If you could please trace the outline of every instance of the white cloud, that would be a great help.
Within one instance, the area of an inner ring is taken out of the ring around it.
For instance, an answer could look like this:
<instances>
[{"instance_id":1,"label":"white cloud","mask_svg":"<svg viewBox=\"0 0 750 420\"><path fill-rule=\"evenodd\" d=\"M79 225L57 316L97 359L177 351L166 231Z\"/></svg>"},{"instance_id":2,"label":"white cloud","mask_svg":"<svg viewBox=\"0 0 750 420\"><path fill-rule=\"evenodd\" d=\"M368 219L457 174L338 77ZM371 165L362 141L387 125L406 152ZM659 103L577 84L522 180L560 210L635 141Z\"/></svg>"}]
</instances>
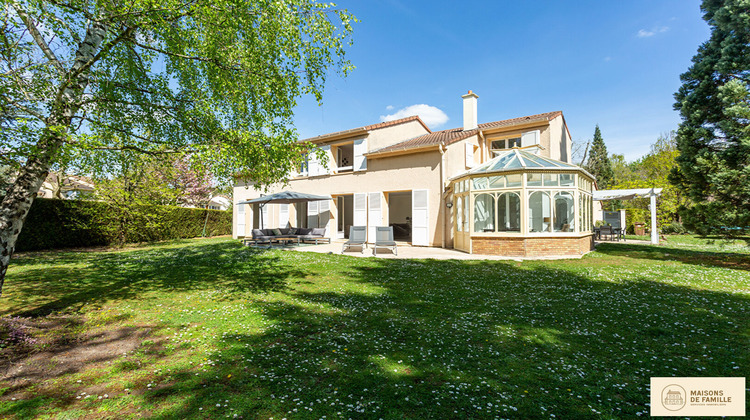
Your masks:
<instances>
[{"instance_id":1,"label":"white cloud","mask_svg":"<svg viewBox=\"0 0 750 420\"><path fill-rule=\"evenodd\" d=\"M443 111L436 107L423 104L415 104L401 109L392 114L381 116L380 117L381 122L391 121L411 116L418 115L425 124L432 128L441 126L449 120L448 116Z\"/></svg>"},{"instance_id":2,"label":"white cloud","mask_svg":"<svg viewBox=\"0 0 750 420\"><path fill-rule=\"evenodd\" d=\"M390 111L394 109L394 106L392 105L388 105L386 108L387 111Z\"/></svg>"},{"instance_id":3,"label":"white cloud","mask_svg":"<svg viewBox=\"0 0 750 420\"><path fill-rule=\"evenodd\" d=\"M612 60L611 56L608 56L604 57L603 61L608 62Z\"/></svg>"},{"instance_id":4,"label":"white cloud","mask_svg":"<svg viewBox=\"0 0 750 420\"><path fill-rule=\"evenodd\" d=\"M650 30L642 29L638 30L637 37L642 38L650 37L655 35L659 33L663 33L668 31L670 28L666 26L662 26L660 27L656 27Z\"/></svg>"}]
</instances>

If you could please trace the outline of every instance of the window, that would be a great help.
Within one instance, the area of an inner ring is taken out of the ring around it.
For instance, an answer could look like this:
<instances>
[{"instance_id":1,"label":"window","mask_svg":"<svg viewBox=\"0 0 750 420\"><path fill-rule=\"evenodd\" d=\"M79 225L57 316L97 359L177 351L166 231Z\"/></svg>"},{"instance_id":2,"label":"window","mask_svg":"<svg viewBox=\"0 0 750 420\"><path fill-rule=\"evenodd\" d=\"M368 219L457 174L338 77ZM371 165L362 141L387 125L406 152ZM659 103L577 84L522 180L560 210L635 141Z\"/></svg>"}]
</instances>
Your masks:
<instances>
[{"instance_id":1,"label":"window","mask_svg":"<svg viewBox=\"0 0 750 420\"><path fill-rule=\"evenodd\" d=\"M554 229L555 232L573 232L575 229L575 211L574 198L572 193L568 192L560 192L555 195L555 206Z\"/></svg>"},{"instance_id":2,"label":"window","mask_svg":"<svg viewBox=\"0 0 750 420\"><path fill-rule=\"evenodd\" d=\"M527 173L527 186L530 187L542 186L542 174L538 173Z\"/></svg>"},{"instance_id":3,"label":"window","mask_svg":"<svg viewBox=\"0 0 750 420\"><path fill-rule=\"evenodd\" d=\"M309 163L308 159L309 159L308 153L304 153L303 156L302 162L300 163L299 172L300 174L305 175L308 173L309 169Z\"/></svg>"},{"instance_id":4,"label":"window","mask_svg":"<svg viewBox=\"0 0 750 420\"><path fill-rule=\"evenodd\" d=\"M509 149L513 147L520 147L521 143L521 138L519 137L517 138L506 139L500 140L493 140L491 143L491 150L498 150Z\"/></svg>"},{"instance_id":5,"label":"window","mask_svg":"<svg viewBox=\"0 0 750 420\"><path fill-rule=\"evenodd\" d=\"M529 198L528 209L529 213L528 217L529 223L529 232L549 232L551 225L551 202L550 195L548 192L536 191L529 194Z\"/></svg>"},{"instance_id":6,"label":"window","mask_svg":"<svg viewBox=\"0 0 750 420\"><path fill-rule=\"evenodd\" d=\"M474 232L494 232L495 211L494 198L491 194L477 194L474 199Z\"/></svg>"},{"instance_id":7,"label":"window","mask_svg":"<svg viewBox=\"0 0 750 420\"><path fill-rule=\"evenodd\" d=\"M521 202L520 197L517 193L511 192L506 192L498 195L497 203L498 225L497 231L502 232L520 232L521 218Z\"/></svg>"},{"instance_id":8,"label":"window","mask_svg":"<svg viewBox=\"0 0 750 420\"><path fill-rule=\"evenodd\" d=\"M574 175L572 174L561 174L559 175L560 179L560 186L566 187L567 186L574 186Z\"/></svg>"},{"instance_id":9,"label":"window","mask_svg":"<svg viewBox=\"0 0 750 420\"><path fill-rule=\"evenodd\" d=\"M544 175L543 173L543 185L546 186L558 186L559 184L558 178L558 174L549 174L545 173Z\"/></svg>"},{"instance_id":10,"label":"window","mask_svg":"<svg viewBox=\"0 0 750 420\"><path fill-rule=\"evenodd\" d=\"M332 147L336 161L336 173L349 172L353 171L354 167L354 143L346 143L348 144L343 144Z\"/></svg>"},{"instance_id":11,"label":"window","mask_svg":"<svg viewBox=\"0 0 750 420\"><path fill-rule=\"evenodd\" d=\"M464 229L465 232L469 232L469 200L468 202L469 197L468 196L464 198L464 213L463 217Z\"/></svg>"},{"instance_id":12,"label":"window","mask_svg":"<svg viewBox=\"0 0 750 420\"><path fill-rule=\"evenodd\" d=\"M463 202L462 197L458 197L456 200L456 205L457 231L461 232L462 230L463 232Z\"/></svg>"}]
</instances>

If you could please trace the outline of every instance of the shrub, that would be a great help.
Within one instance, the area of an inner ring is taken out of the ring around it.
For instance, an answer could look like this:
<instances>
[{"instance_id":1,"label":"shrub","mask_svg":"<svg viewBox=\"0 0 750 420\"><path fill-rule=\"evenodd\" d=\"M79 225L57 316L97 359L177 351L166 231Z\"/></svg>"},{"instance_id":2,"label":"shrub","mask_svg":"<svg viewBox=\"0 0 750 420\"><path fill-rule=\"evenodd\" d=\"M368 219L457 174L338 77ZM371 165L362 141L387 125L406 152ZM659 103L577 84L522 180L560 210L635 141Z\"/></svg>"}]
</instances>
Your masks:
<instances>
[{"instance_id":1,"label":"shrub","mask_svg":"<svg viewBox=\"0 0 750 420\"><path fill-rule=\"evenodd\" d=\"M108 245L137 242L145 242L196 237L202 235L205 222L207 236L230 234L232 227L232 215L230 211L224 211L177 207L173 206L140 206L127 209L119 208L105 202L93 201L45 199L36 198L27 217L17 243L16 250L22 251Z\"/></svg>"},{"instance_id":2,"label":"shrub","mask_svg":"<svg viewBox=\"0 0 750 420\"><path fill-rule=\"evenodd\" d=\"M684 227L682 223L675 221L665 225L661 228L661 232L665 234L687 234L688 230Z\"/></svg>"}]
</instances>

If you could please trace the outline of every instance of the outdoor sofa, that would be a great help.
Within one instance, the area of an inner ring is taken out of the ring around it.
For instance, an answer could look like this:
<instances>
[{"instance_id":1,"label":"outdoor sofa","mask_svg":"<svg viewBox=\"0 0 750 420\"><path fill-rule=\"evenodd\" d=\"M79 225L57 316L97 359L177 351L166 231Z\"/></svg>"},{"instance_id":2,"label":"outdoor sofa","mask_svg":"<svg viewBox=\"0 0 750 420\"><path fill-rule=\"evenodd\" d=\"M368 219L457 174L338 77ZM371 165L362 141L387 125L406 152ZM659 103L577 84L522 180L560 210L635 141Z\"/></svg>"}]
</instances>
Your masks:
<instances>
[{"instance_id":1,"label":"outdoor sofa","mask_svg":"<svg viewBox=\"0 0 750 420\"><path fill-rule=\"evenodd\" d=\"M325 228L283 228L279 229L252 229L252 238L243 238L243 244L248 245L269 244L285 242L297 242L295 243L313 242L316 244L323 242L330 243L330 238L324 237L325 233Z\"/></svg>"}]
</instances>

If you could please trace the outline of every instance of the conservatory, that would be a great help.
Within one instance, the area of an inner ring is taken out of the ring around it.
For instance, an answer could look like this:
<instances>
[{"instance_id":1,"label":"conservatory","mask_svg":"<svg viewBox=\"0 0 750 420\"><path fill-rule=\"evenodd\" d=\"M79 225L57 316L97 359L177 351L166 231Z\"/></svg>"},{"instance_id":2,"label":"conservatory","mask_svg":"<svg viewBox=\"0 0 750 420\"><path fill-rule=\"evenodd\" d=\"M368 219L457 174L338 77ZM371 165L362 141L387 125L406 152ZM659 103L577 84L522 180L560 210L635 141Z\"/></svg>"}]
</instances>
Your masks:
<instances>
[{"instance_id":1,"label":"conservatory","mask_svg":"<svg viewBox=\"0 0 750 420\"><path fill-rule=\"evenodd\" d=\"M487 162L451 179L453 197L449 205L453 211L454 248L470 253L532 258L563 256L579 256L593 250L593 201L592 194L594 177L579 166L540 156L527 149L514 148L500 154Z\"/></svg>"}]
</instances>

